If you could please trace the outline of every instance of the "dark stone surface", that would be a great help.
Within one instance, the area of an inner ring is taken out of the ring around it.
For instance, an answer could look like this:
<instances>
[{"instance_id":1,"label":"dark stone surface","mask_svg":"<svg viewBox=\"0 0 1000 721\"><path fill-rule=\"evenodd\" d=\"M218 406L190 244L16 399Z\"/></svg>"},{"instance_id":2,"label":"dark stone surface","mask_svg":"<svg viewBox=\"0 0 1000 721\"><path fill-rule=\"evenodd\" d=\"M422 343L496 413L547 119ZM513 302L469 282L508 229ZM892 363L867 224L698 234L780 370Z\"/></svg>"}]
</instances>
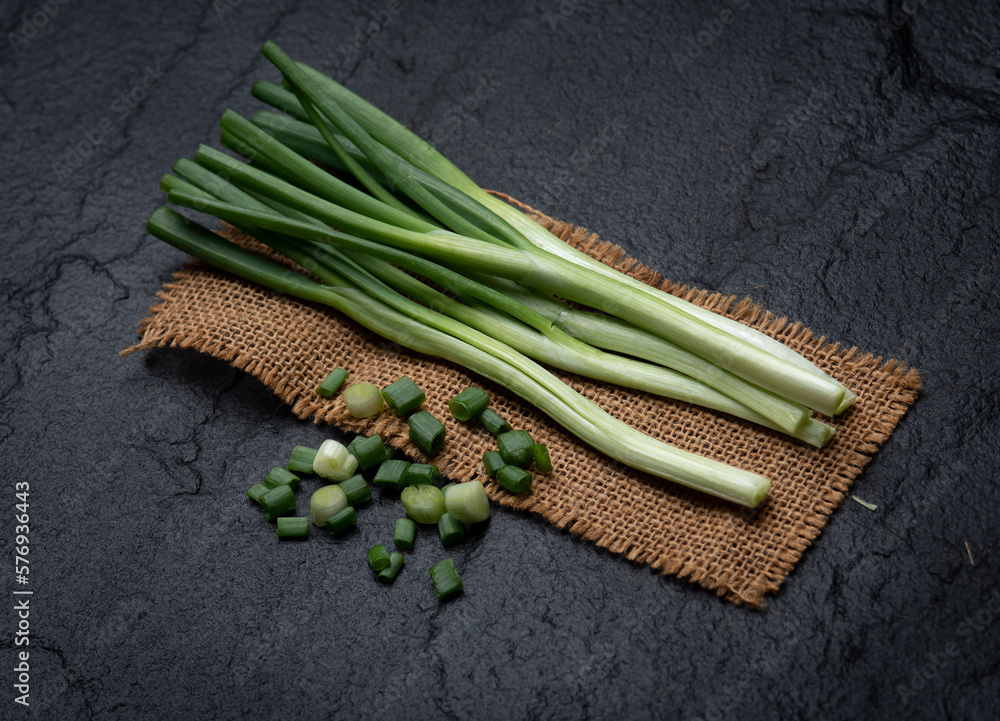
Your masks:
<instances>
[{"instance_id":1,"label":"dark stone surface","mask_svg":"<svg viewBox=\"0 0 1000 721\"><path fill-rule=\"evenodd\" d=\"M6 610L0 638L4 718L612 718L993 718L1000 693L1000 579L997 572L998 271L1000 100L1000 16L988 3L783 2L634 3L579 0L455 4L422 2L133 3L5 2L0 21L7 38L0 57L0 157L3 163L0 359L0 475L4 480L2 555L14 555L14 482L30 481L31 708L13 704L16 613ZM279 545L240 492L298 443L318 444L328 431L297 420L256 382L212 359L171 350L118 359L159 286L185 257L143 233L145 219L162 200L156 182L176 159L215 139L222 110L252 111L251 82L275 74L256 51L267 37L323 68L432 139L478 181L597 231L672 278L754 298L830 337L919 367L927 387L920 401L854 487L878 512L847 501L764 612L736 608L702 589L630 564L529 516L498 509L487 531L454 551L468 593L439 607L425 573L440 551L425 534L391 589L372 582L360 553L397 514L392 504L375 504L353 537ZM95 146L82 167L66 171L67 150L90 137ZM145 81L153 87L131 108L118 100ZM376 35L350 49L373 16L383 19ZM9 560L2 583L10 610L15 586Z\"/></svg>"}]
</instances>

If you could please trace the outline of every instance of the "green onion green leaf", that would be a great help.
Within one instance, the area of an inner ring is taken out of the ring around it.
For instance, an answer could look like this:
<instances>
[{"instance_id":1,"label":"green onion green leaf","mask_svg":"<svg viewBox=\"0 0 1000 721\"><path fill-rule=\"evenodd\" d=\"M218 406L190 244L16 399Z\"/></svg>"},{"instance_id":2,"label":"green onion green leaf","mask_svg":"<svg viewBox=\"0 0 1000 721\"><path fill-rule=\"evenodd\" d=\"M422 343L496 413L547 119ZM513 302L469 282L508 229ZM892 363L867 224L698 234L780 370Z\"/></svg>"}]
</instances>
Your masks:
<instances>
[{"instance_id":1,"label":"green onion green leaf","mask_svg":"<svg viewBox=\"0 0 1000 721\"><path fill-rule=\"evenodd\" d=\"M335 368L316 389L317 394L324 397L331 397L337 392L346 380L349 372L341 368Z\"/></svg>"},{"instance_id":2,"label":"green onion green leaf","mask_svg":"<svg viewBox=\"0 0 1000 721\"><path fill-rule=\"evenodd\" d=\"M407 551L412 550L415 541L416 525L412 519L408 518L400 518L395 521L393 540L395 546L401 550Z\"/></svg>"},{"instance_id":3,"label":"green onion green leaf","mask_svg":"<svg viewBox=\"0 0 1000 721\"><path fill-rule=\"evenodd\" d=\"M402 417L406 416L417 409L426 399L425 393L408 376L403 376L382 390L382 395L386 403L393 412Z\"/></svg>"},{"instance_id":4,"label":"green onion green leaf","mask_svg":"<svg viewBox=\"0 0 1000 721\"><path fill-rule=\"evenodd\" d=\"M421 450L428 455L433 455L439 450L445 439L446 430L444 425L429 412L424 409L410 416L408 420L410 440Z\"/></svg>"}]
</instances>

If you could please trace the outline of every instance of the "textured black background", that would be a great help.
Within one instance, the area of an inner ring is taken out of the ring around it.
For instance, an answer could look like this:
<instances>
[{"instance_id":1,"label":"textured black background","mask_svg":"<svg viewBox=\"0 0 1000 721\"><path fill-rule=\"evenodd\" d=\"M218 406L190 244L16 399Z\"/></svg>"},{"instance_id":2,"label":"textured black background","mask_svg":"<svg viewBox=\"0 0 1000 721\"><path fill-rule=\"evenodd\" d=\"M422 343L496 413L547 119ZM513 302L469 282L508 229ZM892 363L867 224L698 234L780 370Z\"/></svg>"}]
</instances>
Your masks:
<instances>
[{"instance_id":1,"label":"textured black background","mask_svg":"<svg viewBox=\"0 0 1000 721\"><path fill-rule=\"evenodd\" d=\"M0 382L0 475L3 479L0 701L3 718L437 718L991 718L999 696L1000 582L997 572L998 269L1000 96L1000 18L993 2L825 3L518 1L509 3L331 2L134 3L6 2L0 12L0 157L2 161ZM252 113L251 82L276 76L257 51L268 37L341 80L432 140L478 181L599 232L673 279L754 298L838 341L916 365L927 389L853 490L880 510L846 501L765 611L739 609L684 581L658 576L531 517L497 509L488 530L453 553L468 591L443 608L434 598L425 570L441 553L425 534L394 587L374 583L360 551L385 537L396 507L376 504L352 538L280 545L241 492L298 443L317 445L329 431L297 420L256 381L194 352L160 351L119 359L158 288L185 257L144 233L145 218L163 201L156 182L177 158L216 140L223 109ZM13 704L14 481L31 483L31 711ZM156 76L155 86L131 109L115 100ZM83 166L71 169L69 147L96 141Z\"/></svg>"}]
</instances>

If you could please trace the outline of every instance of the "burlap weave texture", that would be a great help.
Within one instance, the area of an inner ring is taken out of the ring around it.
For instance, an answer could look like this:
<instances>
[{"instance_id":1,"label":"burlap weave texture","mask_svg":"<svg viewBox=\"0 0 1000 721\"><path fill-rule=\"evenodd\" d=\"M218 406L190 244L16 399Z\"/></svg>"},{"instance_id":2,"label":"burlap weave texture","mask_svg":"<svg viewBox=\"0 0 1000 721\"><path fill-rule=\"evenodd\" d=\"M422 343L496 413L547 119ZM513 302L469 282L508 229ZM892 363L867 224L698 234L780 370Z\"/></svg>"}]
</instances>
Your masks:
<instances>
[{"instance_id":1,"label":"burlap weave texture","mask_svg":"<svg viewBox=\"0 0 1000 721\"><path fill-rule=\"evenodd\" d=\"M760 606L767 593L776 591L879 446L888 438L920 390L919 375L904 365L825 342L801 326L776 317L747 300L674 285L590 232L527 209L532 217L568 243L636 278L764 331L808 357L859 395L855 407L834 421L838 431L828 448L819 450L740 420L636 391L614 388L559 372L573 387L619 418L658 439L771 478L771 495L762 507L752 512L634 471L589 449L521 399L451 364L410 352L374 335L330 309L279 295L195 262L182 268L158 295L160 300L140 324L141 342L124 352L157 347L193 348L219 358L257 377L300 416L362 434L376 433L417 460L426 460L408 440L406 423L388 412L362 422L349 416L339 395L325 400L313 391L333 366L348 368L351 382L368 381L381 387L406 374L427 392L426 408L447 425L447 442L433 460L450 480L483 479L492 498L503 505L540 514L548 521L638 563L693 581L734 602ZM490 392L499 413L549 447L554 469L550 474L537 474L532 492L525 496L512 496L490 482L481 468L481 455L496 446L487 431L455 421L447 410L447 400L472 383Z\"/></svg>"}]
</instances>

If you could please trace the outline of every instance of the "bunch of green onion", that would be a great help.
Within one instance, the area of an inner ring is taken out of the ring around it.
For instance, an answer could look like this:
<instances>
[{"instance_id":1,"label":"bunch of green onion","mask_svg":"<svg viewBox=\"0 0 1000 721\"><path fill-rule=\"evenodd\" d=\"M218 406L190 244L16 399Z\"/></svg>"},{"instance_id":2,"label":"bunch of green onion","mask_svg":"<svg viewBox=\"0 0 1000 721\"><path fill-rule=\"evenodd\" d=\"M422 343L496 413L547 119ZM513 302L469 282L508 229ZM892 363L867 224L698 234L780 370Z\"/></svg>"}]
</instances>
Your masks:
<instances>
[{"instance_id":1,"label":"bunch of green onion","mask_svg":"<svg viewBox=\"0 0 1000 721\"><path fill-rule=\"evenodd\" d=\"M310 272L308 277L250 253L164 206L155 211L148 223L150 233L213 265L273 289L335 308L367 328L410 349L456 362L521 396L592 447L629 466L747 506L757 506L769 493L769 479L673 448L617 420L550 373L540 364L733 414L821 448L832 437L833 427L813 418L813 411L832 416L847 409L855 397L847 388L780 343L741 324L635 281L567 245L517 210L484 191L426 142L384 113L309 66L295 62L270 41L262 52L283 74L284 86L261 81L254 85L253 95L286 114L263 111L248 121L230 110L222 117L222 144L248 159L246 163L203 145L193 160L181 159L161 184L171 203L211 214L253 236ZM317 162L354 177L353 185L318 167Z\"/></svg>"}]
</instances>

